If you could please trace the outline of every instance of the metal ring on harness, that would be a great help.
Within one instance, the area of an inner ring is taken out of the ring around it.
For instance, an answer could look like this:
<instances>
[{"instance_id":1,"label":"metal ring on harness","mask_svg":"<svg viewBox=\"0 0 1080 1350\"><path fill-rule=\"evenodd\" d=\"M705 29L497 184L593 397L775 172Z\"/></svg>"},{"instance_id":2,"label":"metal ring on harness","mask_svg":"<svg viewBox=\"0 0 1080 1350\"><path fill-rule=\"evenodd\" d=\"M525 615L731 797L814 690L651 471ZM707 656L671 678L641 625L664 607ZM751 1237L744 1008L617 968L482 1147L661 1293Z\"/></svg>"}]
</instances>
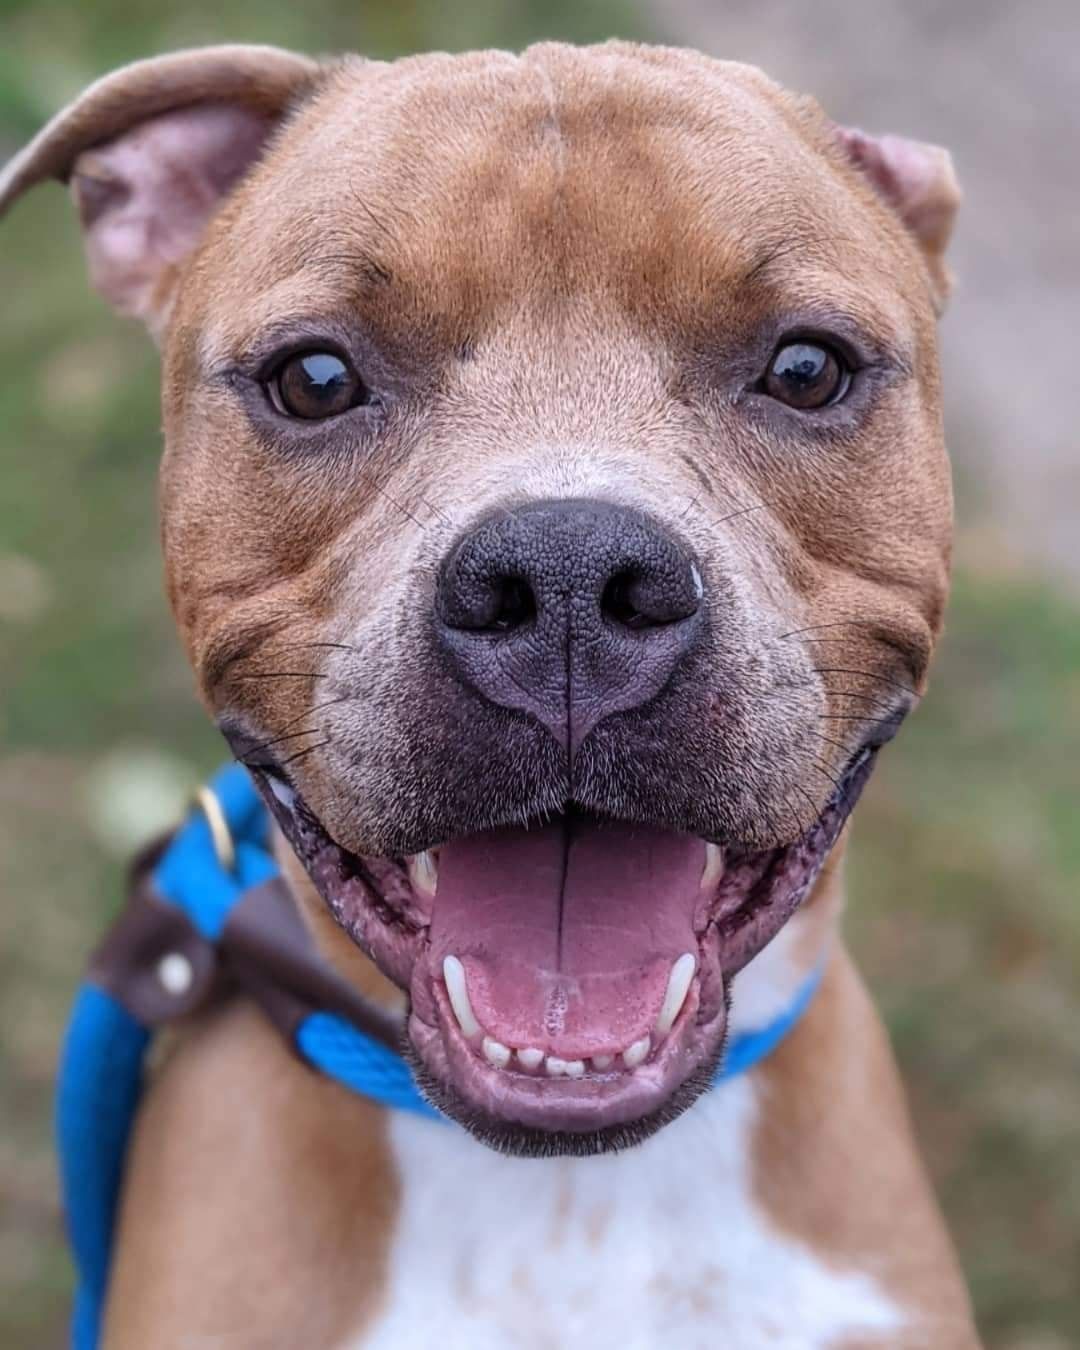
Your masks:
<instances>
[{"instance_id":1,"label":"metal ring on harness","mask_svg":"<svg viewBox=\"0 0 1080 1350\"><path fill-rule=\"evenodd\" d=\"M216 859L223 870L230 874L236 871L236 850L233 836L219 798L209 786L203 785L194 792L194 803L201 810L209 829Z\"/></svg>"}]
</instances>

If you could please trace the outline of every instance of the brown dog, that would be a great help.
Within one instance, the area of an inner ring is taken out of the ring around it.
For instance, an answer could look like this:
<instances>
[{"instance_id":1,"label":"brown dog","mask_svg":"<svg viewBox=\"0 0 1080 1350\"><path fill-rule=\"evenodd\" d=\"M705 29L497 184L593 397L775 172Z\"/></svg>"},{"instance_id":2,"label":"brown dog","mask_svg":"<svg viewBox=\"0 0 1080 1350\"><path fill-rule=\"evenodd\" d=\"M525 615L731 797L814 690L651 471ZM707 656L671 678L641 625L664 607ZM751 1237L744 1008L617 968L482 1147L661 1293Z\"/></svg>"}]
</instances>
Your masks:
<instances>
[{"instance_id":1,"label":"brown dog","mask_svg":"<svg viewBox=\"0 0 1080 1350\"><path fill-rule=\"evenodd\" d=\"M922 691L946 596L952 502L941 427L934 321L949 285L942 258L958 197L946 154L929 146L842 130L754 70L687 52L615 45L323 64L267 48L216 48L148 61L110 75L55 120L0 179L0 207L46 176L71 181L95 283L120 310L143 318L163 348L166 445L161 494L169 596L207 706L275 803L286 873L325 954L357 987L399 1009L424 1088L457 1125L383 1111L309 1072L242 999L204 1016L185 1035L146 1098L130 1163L105 1333L108 1347L926 1347L976 1346L965 1290L914 1150L893 1063L878 1021L835 931L842 898L839 834L875 756ZM726 1040L776 1023L820 965L826 973L807 1013L770 1058L709 1089Z\"/></svg>"}]
</instances>

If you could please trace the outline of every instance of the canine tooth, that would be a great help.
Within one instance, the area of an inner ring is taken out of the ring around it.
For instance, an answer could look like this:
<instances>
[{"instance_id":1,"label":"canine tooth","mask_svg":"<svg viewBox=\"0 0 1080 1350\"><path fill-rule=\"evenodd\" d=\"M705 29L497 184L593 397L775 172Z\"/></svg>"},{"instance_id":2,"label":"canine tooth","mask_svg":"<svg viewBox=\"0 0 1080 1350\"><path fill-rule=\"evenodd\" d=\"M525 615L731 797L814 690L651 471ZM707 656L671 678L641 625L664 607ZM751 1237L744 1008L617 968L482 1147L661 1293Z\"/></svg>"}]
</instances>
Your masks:
<instances>
[{"instance_id":1,"label":"canine tooth","mask_svg":"<svg viewBox=\"0 0 1080 1350\"><path fill-rule=\"evenodd\" d=\"M408 875L413 888L425 897L430 898L435 897L438 881L438 869L434 854L429 850L425 850L409 858L408 863Z\"/></svg>"},{"instance_id":2,"label":"canine tooth","mask_svg":"<svg viewBox=\"0 0 1080 1350\"><path fill-rule=\"evenodd\" d=\"M705 890L710 889L716 885L723 876L724 868L724 862L723 853L719 846L711 842L706 844L706 857L700 883L700 889Z\"/></svg>"},{"instance_id":3,"label":"canine tooth","mask_svg":"<svg viewBox=\"0 0 1080 1350\"><path fill-rule=\"evenodd\" d=\"M449 955L444 958L443 973L449 999L454 1013L465 1036L471 1038L481 1031L472 1009L468 994L464 968L457 956Z\"/></svg>"},{"instance_id":4,"label":"canine tooth","mask_svg":"<svg viewBox=\"0 0 1080 1350\"><path fill-rule=\"evenodd\" d=\"M507 1046L490 1037L484 1037L482 1044L482 1050L485 1057L492 1065L498 1068L505 1068L510 1061L511 1051Z\"/></svg>"},{"instance_id":5,"label":"canine tooth","mask_svg":"<svg viewBox=\"0 0 1080 1350\"><path fill-rule=\"evenodd\" d=\"M650 1049L651 1041L648 1035L631 1044L624 1052L622 1057L626 1066L632 1069L638 1067L646 1058Z\"/></svg>"},{"instance_id":6,"label":"canine tooth","mask_svg":"<svg viewBox=\"0 0 1080 1350\"><path fill-rule=\"evenodd\" d=\"M655 1029L658 1036L662 1037L667 1035L682 1008L687 996L696 967L696 959L692 953L684 953L673 963L664 1000L656 1022Z\"/></svg>"},{"instance_id":7,"label":"canine tooth","mask_svg":"<svg viewBox=\"0 0 1080 1350\"><path fill-rule=\"evenodd\" d=\"M538 1068L543 1061L544 1057L543 1051L538 1048L532 1047L517 1049L516 1053L519 1060L524 1067L531 1070Z\"/></svg>"},{"instance_id":8,"label":"canine tooth","mask_svg":"<svg viewBox=\"0 0 1080 1350\"><path fill-rule=\"evenodd\" d=\"M614 1057L608 1054L593 1056L591 1062L594 1068L602 1071L610 1068L613 1063Z\"/></svg>"}]
</instances>

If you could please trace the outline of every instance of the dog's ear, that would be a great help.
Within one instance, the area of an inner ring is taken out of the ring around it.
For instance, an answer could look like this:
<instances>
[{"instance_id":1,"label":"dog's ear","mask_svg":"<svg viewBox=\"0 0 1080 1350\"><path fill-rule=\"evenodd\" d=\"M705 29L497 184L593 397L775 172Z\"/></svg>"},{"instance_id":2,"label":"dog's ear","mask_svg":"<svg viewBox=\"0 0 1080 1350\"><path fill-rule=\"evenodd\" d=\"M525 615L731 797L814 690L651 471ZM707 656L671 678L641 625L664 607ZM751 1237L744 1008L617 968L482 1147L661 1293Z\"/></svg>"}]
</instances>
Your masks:
<instances>
[{"instance_id":1,"label":"dog's ear","mask_svg":"<svg viewBox=\"0 0 1080 1350\"><path fill-rule=\"evenodd\" d=\"M837 127L836 132L849 161L865 175L879 195L895 210L922 250L928 266L938 313L943 309L952 285L952 275L945 262L945 254L961 197L950 154L942 147L890 135L875 137L856 129Z\"/></svg>"},{"instance_id":2,"label":"dog's ear","mask_svg":"<svg viewBox=\"0 0 1080 1350\"><path fill-rule=\"evenodd\" d=\"M253 164L280 119L315 83L320 67L310 59L280 49L256 46L219 46L180 52L127 65L98 81L56 117L0 174L0 214L26 190L49 177L69 183L81 219L91 281L120 312L143 319L157 339L165 329L179 271L226 193Z\"/></svg>"}]
</instances>

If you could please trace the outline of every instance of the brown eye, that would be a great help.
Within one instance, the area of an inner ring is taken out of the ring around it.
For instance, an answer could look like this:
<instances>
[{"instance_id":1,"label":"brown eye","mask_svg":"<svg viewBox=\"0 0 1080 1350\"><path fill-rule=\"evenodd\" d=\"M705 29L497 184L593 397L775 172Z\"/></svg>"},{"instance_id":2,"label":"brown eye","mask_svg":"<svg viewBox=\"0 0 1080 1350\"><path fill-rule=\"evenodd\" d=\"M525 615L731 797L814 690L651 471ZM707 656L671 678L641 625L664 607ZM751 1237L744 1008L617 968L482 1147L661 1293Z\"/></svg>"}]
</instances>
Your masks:
<instances>
[{"instance_id":1,"label":"brown eye","mask_svg":"<svg viewBox=\"0 0 1080 1350\"><path fill-rule=\"evenodd\" d=\"M271 399L278 411L287 415L308 420L325 419L339 415L354 407L371 401L369 393L357 374L345 360L332 352L312 351L294 355L282 364L266 386Z\"/></svg>"},{"instance_id":2,"label":"brown eye","mask_svg":"<svg viewBox=\"0 0 1080 1350\"><path fill-rule=\"evenodd\" d=\"M780 347L773 356L764 380L764 391L770 396L794 408L803 410L819 408L839 400L846 391L850 380L850 372L839 356L830 348L811 342L793 342Z\"/></svg>"}]
</instances>

